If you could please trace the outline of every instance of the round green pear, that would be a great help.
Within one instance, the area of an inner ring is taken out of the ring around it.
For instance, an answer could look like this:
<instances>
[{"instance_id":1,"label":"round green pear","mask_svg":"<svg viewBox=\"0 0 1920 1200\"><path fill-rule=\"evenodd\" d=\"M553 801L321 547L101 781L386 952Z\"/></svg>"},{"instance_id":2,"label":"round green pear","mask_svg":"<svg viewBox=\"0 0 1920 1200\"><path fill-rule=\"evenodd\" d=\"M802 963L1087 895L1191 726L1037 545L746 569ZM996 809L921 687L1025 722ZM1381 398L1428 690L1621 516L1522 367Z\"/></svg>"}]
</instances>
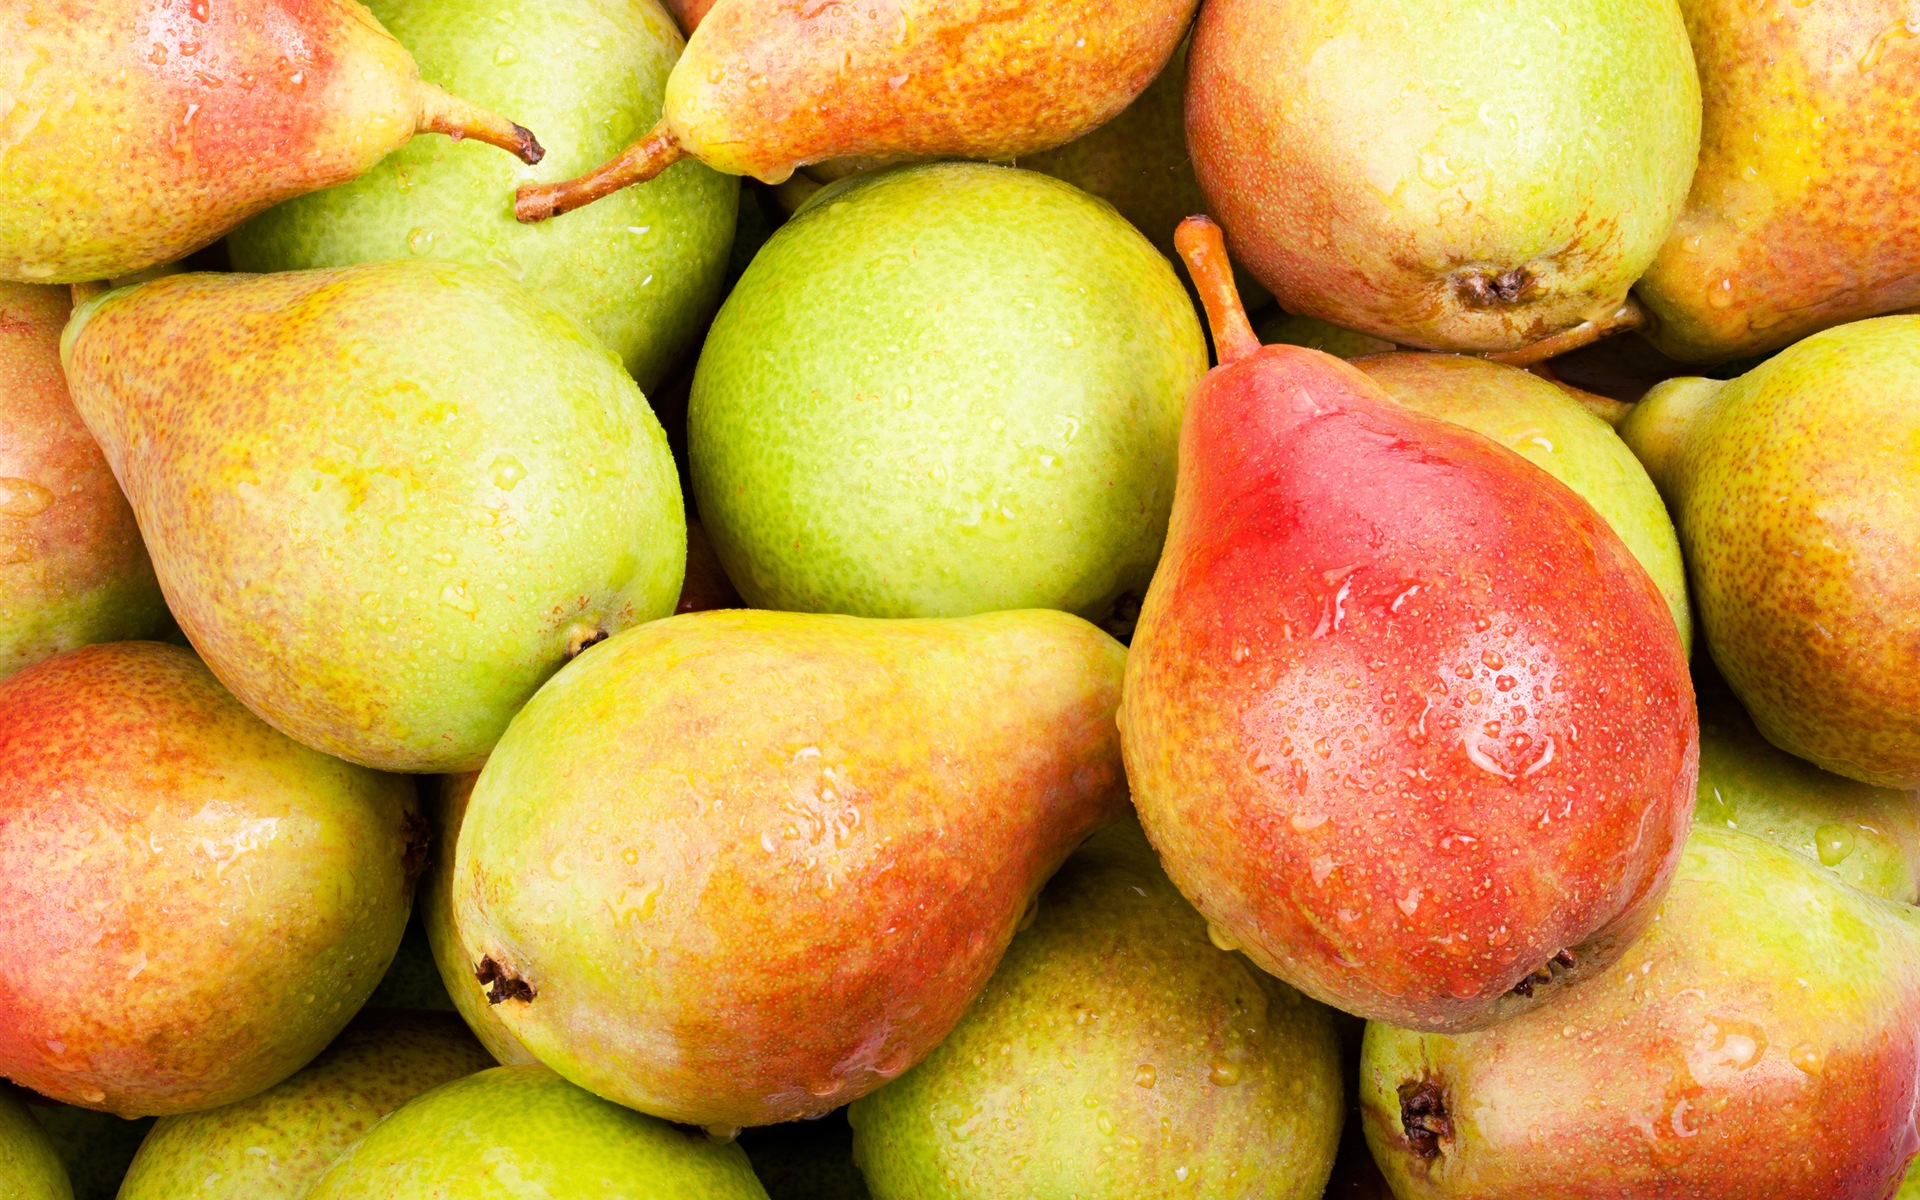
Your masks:
<instances>
[{"instance_id":1,"label":"round green pear","mask_svg":"<svg viewBox=\"0 0 1920 1200\"><path fill-rule=\"evenodd\" d=\"M614 154L659 118L665 81L685 42L655 0L515 0L483 5L422 0L374 0L368 7L418 61L423 77L484 106L498 105L539 130L548 154L534 167L471 141L419 138L352 182L292 199L252 219L227 239L235 268L246 271L282 271L424 255L499 266L541 293L612 348L645 389L651 390L692 346L718 298L734 228L739 182L695 162L678 163L644 188L629 188L575 214L539 225L521 225L511 214L511 196L519 183L570 178Z\"/></svg>"},{"instance_id":2,"label":"round green pear","mask_svg":"<svg viewBox=\"0 0 1920 1200\"><path fill-rule=\"evenodd\" d=\"M954 616L1018 608L1058 608L1100 621L1126 596L1145 592L1166 533L1183 400L1207 368L1206 345L1190 299L1164 256L1107 204L1045 175L973 162L905 166L848 179L821 190L769 241L723 306L702 352L689 405L689 448L698 509L729 576L755 607L885 617Z\"/></svg>"},{"instance_id":3,"label":"round green pear","mask_svg":"<svg viewBox=\"0 0 1920 1200\"><path fill-rule=\"evenodd\" d=\"M25 1106L5 1089L0 1087L0 1200L73 1200L73 1191L54 1144Z\"/></svg>"},{"instance_id":4,"label":"round green pear","mask_svg":"<svg viewBox=\"0 0 1920 1200\"><path fill-rule=\"evenodd\" d=\"M1154 1197L1317 1200L1332 1168L1345 1112L1338 1045L1332 1013L1218 946L1204 920L1163 874L1137 823L1127 819L1094 834L1041 893L1033 924L1016 938L984 993L952 1035L921 1064L851 1107L856 1157L876 1200L994 1200L1011 1195L1136 1200Z\"/></svg>"},{"instance_id":5,"label":"round green pear","mask_svg":"<svg viewBox=\"0 0 1920 1200\"><path fill-rule=\"evenodd\" d=\"M384 1116L425 1090L494 1065L455 1014L365 1009L316 1061L273 1088L236 1104L160 1120L138 1150L117 1200L298 1200L343 1151Z\"/></svg>"},{"instance_id":6,"label":"round green pear","mask_svg":"<svg viewBox=\"0 0 1920 1200\"><path fill-rule=\"evenodd\" d=\"M66 1104L30 1105L29 1111L47 1133L67 1171L75 1200L114 1200L128 1168L145 1136L156 1122L154 1117L131 1119Z\"/></svg>"},{"instance_id":7,"label":"round green pear","mask_svg":"<svg viewBox=\"0 0 1920 1200\"><path fill-rule=\"evenodd\" d=\"M602 1100L538 1065L499 1066L443 1085L413 1099L367 1133L307 1193L308 1200L444 1200L451 1197L562 1197L574 1200L767 1200L742 1150Z\"/></svg>"}]
</instances>

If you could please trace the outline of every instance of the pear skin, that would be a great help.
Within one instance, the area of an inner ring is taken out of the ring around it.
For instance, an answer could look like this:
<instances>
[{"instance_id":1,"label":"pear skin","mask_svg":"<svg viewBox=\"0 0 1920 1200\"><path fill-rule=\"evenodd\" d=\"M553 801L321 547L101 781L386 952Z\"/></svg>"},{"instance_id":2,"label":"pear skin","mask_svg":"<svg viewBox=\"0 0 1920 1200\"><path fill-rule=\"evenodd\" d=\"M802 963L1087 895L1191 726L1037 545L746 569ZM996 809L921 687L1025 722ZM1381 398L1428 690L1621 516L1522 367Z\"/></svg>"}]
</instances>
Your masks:
<instances>
[{"instance_id":1,"label":"pear skin","mask_svg":"<svg viewBox=\"0 0 1920 1200\"><path fill-rule=\"evenodd\" d=\"M487 988L479 982L461 946L453 922L451 898L454 854L469 799L480 772L476 771L454 776L442 776L437 782L435 801L429 809L435 832L435 857L419 888L416 902L445 991L469 1028L496 1061L506 1066L538 1062L508 1029L487 997Z\"/></svg>"},{"instance_id":2,"label":"pear skin","mask_svg":"<svg viewBox=\"0 0 1920 1200\"><path fill-rule=\"evenodd\" d=\"M1698 764L1694 701L1676 627L1658 588L1601 516L1557 479L1485 436L1398 405L1358 368L1306 347L1258 345L1235 303L1217 227L1198 217L1183 225L1183 247L1207 302L1222 361L1188 401L1170 535L1131 646L1120 724L1135 804L1170 876L1195 906L1258 965L1335 1008L1413 1028L1461 1031L1540 1002L1544 978L1579 977L1611 962L1651 918L1685 841Z\"/></svg>"},{"instance_id":3,"label":"pear skin","mask_svg":"<svg viewBox=\"0 0 1920 1200\"><path fill-rule=\"evenodd\" d=\"M1399 349L1392 342L1314 318L1276 310L1261 320L1256 333L1263 344L1292 344L1319 350L1340 358L1353 359L1363 356L1390 353Z\"/></svg>"},{"instance_id":4,"label":"pear skin","mask_svg":"<svg viewBox=\"0 0 1920 1200\"><path fill-rule=\"evenodd\" d=\"M1549 1196L1562 1200L1853 1200L1890 1195L1920 1143L1915 1127L1920 1069L1920 919L1913 908L1856 890L1800 855L1737 831L1702 825L1693 834L1657 922L1607 971L1560 993L1552 1004L1481 1032L1447 1037L1369 1025L1359 1077L1367 1137L1399 1200L1505 1200Z\"/></svg>"},{"instance_id":5,"label":"pear skin","mask_svg":"<svg viewBox=\"0 0 1920 1200\"><path fill-rule=\"evenodd\" d=\"M1849 0L1840 4L1784 0L1681 0L1702 85L1704 114L1700 159L1687 205L1635 293L1655 318L1649 335L1668 355L1710 364L1783 347L1823 328L1920 305L1920 161L1904 150L1920 140L1920 105L1912 83L1920 67L1920 20L1907 0Z\"/></svg>"},{"instance_id":6,"label":"pear skin","mask_svg":"<svg viewBox=\"0 0 1920 1200\"><path fill-rule=\"evenodd\" d=\"M522 703L573 653L606 633L671 612L681 584L686 536L677 475L660 425L618 359L552 305L495 269L418 259L276 275L175 275L91 300L76 311L62 349L75 402L128 494L173 614L215 673L247 705L297 741L383 771L456 771L476 768Z\"/></svg>"},{"instance_id":7,"label":"pear skin","mask_svg":"<svg viewBox=\"0 0 1920 1200\"><path fill-rule=\"evenodd\" d=\"M409 782L327 758L282 736L245 710L187 650L149 641L82 647L0 681L0 941L11 949L0 969L0 1073L54 1100L127 1116L166 1115L232 1103L272 1086L304 1065L344 1026L382 977L400 939L427 837Z\"/></svg>"},{"instance_id":8,"label":"pear skin","mask_svg":"<svg viewBox=\"0 0 1920 1200\"><path fill-rule=\"evenodd\" d=\"M59 361L59 339L71 309L67 289L0 282L0 677L54 654L91 643L153 636L168 623L167 611L132 513L104 457L72 405Z\"/></svg>"},{"instance_id":9,"label":"pear skin","mask_svg":"<svg viewBox=\"0 0 1920 1200\"><path fill-rule=\"evenodd\" d=\"M1913 670L1913 647L1920 642L1920 491L1906 485L1920 432L1920 316L1891 316L1859 322L1814 334L1732 381L1682 377L1659 384L1637 405L1620 430L1668 501L1685 555L1700 625L1715 664L1770 743L1832 772L1888 788L1920 787L1920 673Z\"/></svg>"},{"instance_id":10,"label":"pear skin","mask_svg":"<svg viewBox=\"0 0 1920 1200\"><path fill-rule=\"evenodd\" d=\"M923 1063L851 1106L855 1154L876 1200L993 1200L1016 1195L1075 1196L1085 1199L1319 1200L1335 1156L1345 1112L1339 1050L1332 1013L1211 942L1206 922L1166 879L1136 823L1127 819L1094 834L1043 890L1033 924L1016 937L986 990L954 1032Z\"/></svg>"},{"instance_id":11,"label":"pear skin","mask_svg":"<svg viewBox=\"0 0 1920 1200\"><path fill-rule=\"evenodd\" d=\"M233 3L156 4L149 0L25 0L0 10L0 80L6 81L10 109L0 130L0 278L48 284L110 279L185 256L277 201L353 179L420 130L490 142L535 163L542 153L531 132L422 82L409 55L356 0L317 0L269 8Z\"/></svg>"},{"instance_id":12,"label":"pear skin","mask_svg":"<svg viewBox=\"0 0 1920 1200\"><path fill-rule=\"evenodd\" d=\"M768 1200L740 1149L608 1103L571 1084L543 1066L500 1066L441 1085L404 1105L353 1145L306 1195L308 1200L445 1200L452 1197L489 1196L563 1197L567 1200L626 1200L637 1197L683 1197L694 1200Z\"/></svg>"},{"instance_id":13,"label":"pear skin","mask_svg":"<svg viewBox=\"0 0 1920 1200\"><path fill-rule=\"evenodd\" d=\"M1633 322L1627 291L1650 263L1685 201L1699 139L1700 95L1683 21L1674 0L1472 0L1437 11L1424 0L1209 0L1195 25L1187 99L1187 129L1197 175L1238 261L1271 290L1283 308L1415 348L1508 352L1583 328L1592 336Z\"/></svg>"},{"instance_id":14,"label":"pear skin","mask_svg":"<svg viewBox=\"0 0 1920 1200\"><path fill-rule=\"evenodd\" d=\"M344 1150L382 1118L422 1092L496 1064L454 1014L369 1009L362 1012L319 1058L287 1080L247 1100L219 1108L160 1119L136 1156L116 1200L299 1200Z\"/></svg>"},{"instance_id":15,"label":"pear skin","mask_svg":"<svg viewBox=\"0 0 1920 1200\"><path fill-rule=\"evenodd\" d=\"M65 1169L52 1142L24 1105L5 1089L0 1087L0 1196L8 1200L75 1200Z\"/></svg>"},{"instance_id":16,"label":"pear skin","mask_svg":"<svg viewBox=\"0 0 1920 1200\"><path fill-rule=\"evenodd\" d=\"M1079 841L1126 805L1114 715L1125 651L1097 628L1061 612L1023 611L947 620L888 620L750 611L716 611L672 617L615 636L563 669L522 711L483 770L466 809L454 858L452 906L462 948L509 1031L545 1063L594 1093L671 1120L724 1129L825 1113L896 1077L939 1043L985 984L1033 894Z\"/></svg>"}]
</instances>

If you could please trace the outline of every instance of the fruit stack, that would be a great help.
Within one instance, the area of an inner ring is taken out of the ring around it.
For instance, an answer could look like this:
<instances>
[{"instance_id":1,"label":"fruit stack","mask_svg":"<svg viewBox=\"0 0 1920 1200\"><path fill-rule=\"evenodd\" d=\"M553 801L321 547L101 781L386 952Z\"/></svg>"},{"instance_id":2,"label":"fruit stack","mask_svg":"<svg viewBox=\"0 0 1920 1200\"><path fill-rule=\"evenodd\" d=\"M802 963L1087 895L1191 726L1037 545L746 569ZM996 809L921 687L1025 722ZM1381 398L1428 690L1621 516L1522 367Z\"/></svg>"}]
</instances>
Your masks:
<instances>
[{"instance_id":1,"label":"fruit stack","mask_svg":"<svg viewBox=\"0 0 1920 1200\"><path fill-rule=\"evenodd\" d=\"M1920 732L1920 314L1920 167L1920 16L1908 0L724 0L0 0L0 1200L1017 1200L1578 1200L1890 1200L1920 1187Z\"/></svg>"}]
</instances>

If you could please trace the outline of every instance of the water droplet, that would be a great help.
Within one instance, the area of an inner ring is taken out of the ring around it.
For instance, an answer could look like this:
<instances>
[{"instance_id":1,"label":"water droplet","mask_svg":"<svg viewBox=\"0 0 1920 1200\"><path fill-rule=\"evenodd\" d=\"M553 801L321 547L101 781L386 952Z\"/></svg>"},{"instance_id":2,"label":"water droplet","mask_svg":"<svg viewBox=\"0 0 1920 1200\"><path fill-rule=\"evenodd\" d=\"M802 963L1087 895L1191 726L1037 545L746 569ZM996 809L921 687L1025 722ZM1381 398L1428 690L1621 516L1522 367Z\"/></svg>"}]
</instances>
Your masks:
<instances>
[{"instance_id":1,"label":"water droplet","mask_svg":"<svg viewBox=\"0 0 1920 1200\"><path fill-rule=\"evenodd\" d=\"M494 54L493 60L496 65L511 65L519 60L520 54L516 46L510 43L503 42L497 48Z\"/></svg>"},{"instance_id":2,"label":"water droplet","mask_svg":"<svg viewBox=\"0 0 1920 1200\"><path fill-rule=\"evenodd\" d=\"M0 478L0 516L19 518L30 518L40 515L54 503L55 493L41 485L22 478Z\"/></svg>"},{"instance_id":3,"label":"water droplet","mask_svg":"<svg viewBox=\"0 0 1920 1200\"><path fill-rule=\"evenodd\" d=\"M495 487L505 491L511 491L526 475L525 469L517 459L510 455L499 455L493 462L490 468L490 475Z\"/></svg>"},{"instance_id":4,"label":"water droplet","mask_svg":"<svg viewBox=\"0 0 1920 1200\"><path fill-rule=\"evenodd\" d=\"M1225 931L1215 924L1209 923L1207 927L1208 940L1218 949L1227 952L1232 952L1240 949L1239 944Z\"/></svg>"},{"instance_id":5,"label":"water droplet","mask_svg":"<svg viewBox=\"0 0 1920 1200\"><path fill-rule=\"evenodd\" d=\"M1709 292L1708 301L1711 307L1718 309L1724 309L1730 307L1734 301L1733 292L1733 280L1729 278L1723 278Z\"/></svg>"},{"instance_id":6,"label":"water droplet","mask_svg":"<svg viewBox=\"0 0 1920 1200\"><path fill-rule=\"evenodd\" d=\"M1819 827L1815 832L1816 849L1821 863L1830 867L1836 866L1850 856L1856 846L1856 836L1853 828L1841 823L1827 823Z\"/></svg>"},{"instance_id":7,"label":"water droplet","mask_svg":"<svg viewBox=\"0 0 1920 1200\"><path fill-rule=\"evenodd\" d=\"M1241 1077L1241 1068L1238 1063L1222 1060L1210 1064L1209 1080L1216 1086L1227 1087L1236 1085Z\"/></svg>"},{"instance_id":8,"label":"water droplet","mask_svg":"<svg viewBox=\"0 0 1920 1200\"><path fill-rule=\"evenodd\" d=\"M1824 1051L1808 1043L1801 1043L1792 1048L1789 1058L1793 1065L1807 1075L1818 1077L1823 1073L1825 1056Z\"/></svg>"},{"instance_id":9,"label":"water droplet","mask_svg":"<svg viewBox=\"0 0 1920 1200\"><path fill-rule=\"evenodd\" d=\"M454 583L446 586L441 593L441 601L448 606L467 615L476 614L478 606L477 601L470 595L465 583Z\"/></svg>"},{"instance_id":10,"label":"water droplet","mask_svg":"<svg viewBox=\"0 0 1920 1200\"><path fill-rule=\"evenodd\" d=\"M1136 1086L1146 1089L1152 1089L1157 1083L1157 1070L1153 1064L1140 1064L1136 1069L1132 1080Z\"/></svg>"},{"instance_id":11,"label":"water droplet","mask_svg":"<svg viewBox=\"0 0 1920 1200\"><path fill-rule=\"evenodd\" d=\"M433 237L432 232L424 228L417 227L410 230L406 237L406 241L410 252L414 254L422 254L430 250Z\"/></svg>"}]
</instances>

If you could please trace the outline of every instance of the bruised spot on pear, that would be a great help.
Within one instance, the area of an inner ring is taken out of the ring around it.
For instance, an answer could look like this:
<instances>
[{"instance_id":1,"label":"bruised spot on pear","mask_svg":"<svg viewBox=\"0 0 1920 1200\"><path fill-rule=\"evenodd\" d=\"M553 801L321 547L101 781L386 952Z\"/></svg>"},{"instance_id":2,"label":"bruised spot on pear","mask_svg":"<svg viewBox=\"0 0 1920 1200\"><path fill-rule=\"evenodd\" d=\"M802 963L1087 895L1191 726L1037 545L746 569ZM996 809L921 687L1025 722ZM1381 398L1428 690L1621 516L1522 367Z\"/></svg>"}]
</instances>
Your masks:
<instances>
[{"instance_id":1,"label":"bruised spot on pear","mask_svg":"<svg viewBox=\"0 0 1920 1200\"><path fill-rule=\"evenodd\" d=\"M1401 1119L1409 1149L1421 1160L1429 1161L1440 1156L1443 1143L1450 1143L1454 1135L1443 1087L1435 1079L1424 1078L1403 1082L1398 1089L1401 1105Z\"/></svg>"},{"instance_id":2,"label":"bruised spot on pear","mask_svg":"<svg viewBox=\"0 0 1920 1200\"><path fill-rule=\"evenodd\" d=\"M610 635L607 629L594 625L579 624L570 629L566 653L566 657L569 662L589 648L607 639Z\"/></svg>"},{"instance_id":3,"label":"bruised spot on pear","mask_svg":"<svg viewBox=\"0 0 1920 1200\"><path fill-rule=\"evenodd\" d=\"M515 975L490 956L485 956L475 968L475 977L484 986L488 987L487 996L490 1004L498 1005L508 1000L513 1000L525 1003L531 1002L537 994L536 990L524 980Z\"/></svg>"}]
</instances>

